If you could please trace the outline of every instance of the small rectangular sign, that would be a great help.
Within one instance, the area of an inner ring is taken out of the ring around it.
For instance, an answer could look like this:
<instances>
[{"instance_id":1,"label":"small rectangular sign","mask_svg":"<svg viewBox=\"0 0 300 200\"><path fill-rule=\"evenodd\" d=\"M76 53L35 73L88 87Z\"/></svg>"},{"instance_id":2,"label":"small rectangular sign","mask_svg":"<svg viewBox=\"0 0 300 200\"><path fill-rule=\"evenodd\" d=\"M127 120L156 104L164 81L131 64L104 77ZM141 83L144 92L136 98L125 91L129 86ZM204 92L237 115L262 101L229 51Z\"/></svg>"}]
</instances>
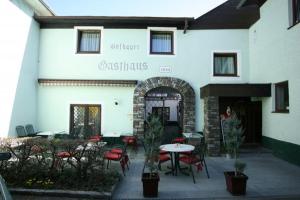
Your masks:
<instances>
[{"instance_id":1,"label":"small rectangular sign","mask_svg":"<svg viewBox=\"0 0 300 200\"><path fill-rule=\"evenodd\" d=\"M172 71L172 70L171 66L160 66L160 73L171 73Z\"/></svg>"}]
</instances>

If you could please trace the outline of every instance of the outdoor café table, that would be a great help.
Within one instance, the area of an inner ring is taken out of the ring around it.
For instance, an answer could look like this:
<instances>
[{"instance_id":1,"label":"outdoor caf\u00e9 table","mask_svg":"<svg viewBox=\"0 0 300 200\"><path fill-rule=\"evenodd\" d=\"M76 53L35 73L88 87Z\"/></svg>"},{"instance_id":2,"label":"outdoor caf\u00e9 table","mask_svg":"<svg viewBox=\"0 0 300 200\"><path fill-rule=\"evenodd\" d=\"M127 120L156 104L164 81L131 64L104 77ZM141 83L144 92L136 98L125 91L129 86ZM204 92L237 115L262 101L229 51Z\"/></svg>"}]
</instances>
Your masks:
<instances>
[{"instance_id":1,"label":"outdoor caf\u00e9 table","mask_svg":"<svg viewBox=\"0 0 300 200\"><path fill-rule=\"evenodd\" d=\"M195 147L193 145L183 144L176 143L174 144L168 144L162 145L160 146L160 150L167 151L173 154L173 156L171 156L171 162L173 163L175 163L171 165L175 167L172 169L171 173L177 175L177 171L180 170L181 170L179 164L179 153L193 151ZM174 157L174 161L173 159Z\"/></svg>"},{"instance_id":2,"label":"outdoor caf\u00e9 table","mask_svg":"<svg viewBox=\"0 0 300 200\"><path fill-rule=\"evenodd\" d=\"M85 150L89 151L90 150L97 150L95 149L103 147L108 143L106 142L98 142L96 143L91 142L87 143L87 146L85 147ZM75 149L78 151L82 151L84 148L82 145L80 145Z\"/></svg>"},{"instance_id":3,"label":"outdoor caf\u00e9 table","mask_svg":"<svg viewBox=\"0 0 300 200\"><path fill-rule=\"evenodd\" d=\"M109 137L113 138L113 139L112 143L115 144L116 143L116 139L120 137L122 135L120 133L114 132L108 132L110 133L106 133L102 136L105 137L111 138Z\"/></svg>"},{"instance_id":4,"label":"outdoor caf\u00e9 table","mask_svg":"<svg viewBox=\"0 0 300 200\"><path fill-rule=\"evenodd\" d=\"M46 137L53 136L57 134L66 134L66 132L62 130L58 131L46 131L40 132L36 135L39 136Z\"/></svg>"}]
</instances>

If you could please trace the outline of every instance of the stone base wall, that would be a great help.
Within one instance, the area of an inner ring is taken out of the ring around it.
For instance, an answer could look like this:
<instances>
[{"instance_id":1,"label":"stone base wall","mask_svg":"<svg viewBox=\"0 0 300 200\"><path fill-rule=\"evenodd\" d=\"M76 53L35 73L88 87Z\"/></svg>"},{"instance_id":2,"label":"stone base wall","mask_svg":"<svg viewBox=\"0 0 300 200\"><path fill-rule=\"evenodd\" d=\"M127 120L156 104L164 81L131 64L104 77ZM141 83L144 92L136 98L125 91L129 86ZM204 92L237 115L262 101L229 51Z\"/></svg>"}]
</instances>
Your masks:
<instances>
[{"instance_id":1,"label":"stone base wall","mask_svg":"<svg viewBox=\"0 0 300 200\"><path fill-rule=\"evenodd\" d=\"M219 98L215 96L209 96L204 98L204 132L205 140L207 144L208 148L208 154L211 156L219 156L220 154L220 128L219 107Z\"/></svg>"}]
</instances>

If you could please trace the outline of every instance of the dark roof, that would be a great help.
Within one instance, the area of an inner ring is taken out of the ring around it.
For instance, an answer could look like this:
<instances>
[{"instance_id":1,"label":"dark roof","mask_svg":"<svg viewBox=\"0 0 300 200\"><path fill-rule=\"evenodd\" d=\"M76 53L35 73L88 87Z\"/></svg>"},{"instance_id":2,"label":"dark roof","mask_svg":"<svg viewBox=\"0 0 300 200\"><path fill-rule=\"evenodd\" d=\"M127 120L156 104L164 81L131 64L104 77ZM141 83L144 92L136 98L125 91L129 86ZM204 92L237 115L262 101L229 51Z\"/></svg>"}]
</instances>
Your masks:
<instances>
[{"instance_id":1,"label":"dark roof","mask_svg":"<svg viewBox=\"0 0 300 200\"><path fill-rule=\"evenodd\" d=\"M201 88L200 89L200 97L202 98L210 96L227 97L270 97L271 95L271 84L267 83L265 84L210 84L206 85Z\"/></svg>"},{"instance_id":2,"label":"dark roof","mask_svg":"<svg viewBox=\"0 0 300 200\"><path fill-rule=\"evenodd\" d=\"M256 5L260 7L268 0L240 0L240 2L237 7L238 8L249 6Z\"/></svg>"},{"instance_id":3,"label":"dark roof","mask_svg":"<svg viewBox=\"0 0 300 200\"><path fill-rule=\"evenodd\" d=\"M238 9L237 7L242 0L229 0L212 10L196 19L188 29L247 29L259 19L260 15L258 6L254 5L242 7Z\"/></svg>"},{"instance_id":4,"label":"dark roof","mask_svg":"<svg viewBox=\"0 0 300 200\"><path fill-rule=\"evenodd\" d=\"M176 27L179 29L189 29L193 30L202 29L247 29L258 20L260 16L259 11L259 7L267 0L229 0L212 10L196 19L192 18L178 17L122 17L114 16L116 17L100 16L35 16L35 18L40 24L40 28L72 28L75 26L103 26L106 28L135 28L144 29L151 26L166 27Z\"/></svg>"},{"instance_id":5,"label":"dark roof","mask_svg":"<svg viewBox=\"0 0 300 200\"><path fill-rule=\"evenodd\" d=\"M40 28L72 28L75 26L103 26L106 28L142 28L142 29L153 26L170 27L176 27L179 29L183 29L186 22L189 23L195 20L192 18L187 18L165 17L121 17L115 16L117 17L99 16L54 16L50 17L46 16L35 16L35 18L40 24Z\"/></svg>"}]
</instances>

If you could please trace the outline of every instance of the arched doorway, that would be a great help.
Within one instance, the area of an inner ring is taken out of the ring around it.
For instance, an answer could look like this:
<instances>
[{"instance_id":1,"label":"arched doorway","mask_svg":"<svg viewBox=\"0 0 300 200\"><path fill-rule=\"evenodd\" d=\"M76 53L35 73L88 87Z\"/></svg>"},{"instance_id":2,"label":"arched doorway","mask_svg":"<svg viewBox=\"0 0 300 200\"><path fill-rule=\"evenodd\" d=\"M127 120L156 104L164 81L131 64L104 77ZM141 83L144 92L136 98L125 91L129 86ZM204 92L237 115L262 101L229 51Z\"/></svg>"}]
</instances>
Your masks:
<instances>
[{"instance_id":1,"label":"arched doorway","mask_svg":"<svg viewBox=\"0 0 300 200\"><path fill-rule=\"evenodd\" d=\"M170 88L176 91L181 95L182 101L182 109L181 113L182 117L182 130L185 132L191 132L195 130L195 94L193 88L185 81L177 78L169 77L153 77L155 78L150 78L144 81L139 83L136 87L134 91L133 106L133 125L134 135L143 136L144 132L144 123L146 115L145 112L146 106L145 101L145 97L149 91L156 91L152 89L163 88Z\"/></svg>"},{"instance_id":2,"label":"arched doorway","mask_svg":"<svg viewBox=\"0 0 300 200\"><path fill-rule=\"evenodd\" d=\"M182 96L175 88L168 87L162 86L164 87L159 87L149 90L145 95L145 119L148 119L149 115L153 114L160 118L162 124L164 128L164 134L162 135L161 142L163 144L171 143L174 138L179 137L179 133L181 132L183 125L183 101ZM146 127L145 130L146 132Z\"/></svg>"}]
</instances>

